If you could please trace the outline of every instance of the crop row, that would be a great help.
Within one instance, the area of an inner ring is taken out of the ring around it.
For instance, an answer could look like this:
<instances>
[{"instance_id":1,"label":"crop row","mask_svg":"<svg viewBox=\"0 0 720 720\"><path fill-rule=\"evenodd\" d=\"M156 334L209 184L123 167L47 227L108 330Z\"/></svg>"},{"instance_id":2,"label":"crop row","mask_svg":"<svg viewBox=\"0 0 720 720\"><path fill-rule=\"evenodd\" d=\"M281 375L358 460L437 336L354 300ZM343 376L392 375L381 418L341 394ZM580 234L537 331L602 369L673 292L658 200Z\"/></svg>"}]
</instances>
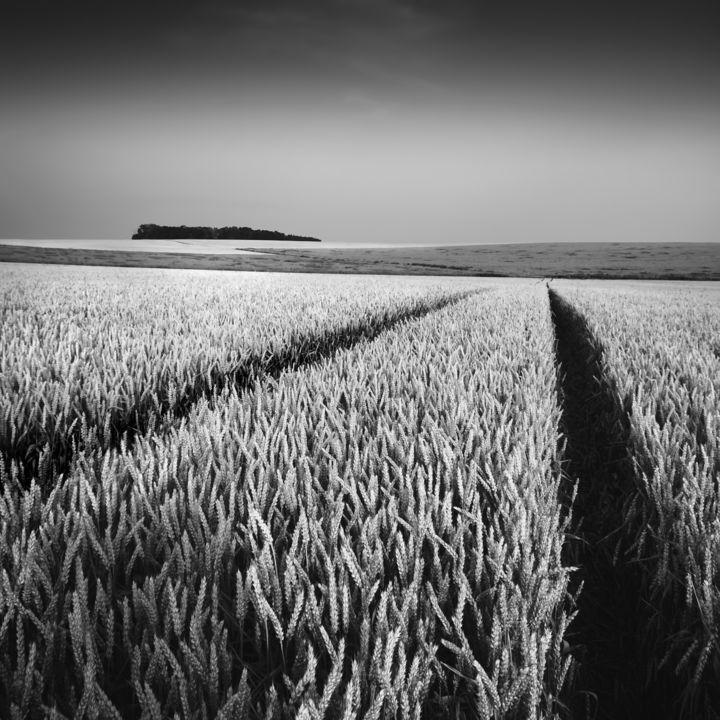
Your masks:
<instances>
[{"instance_id":1,"label":"crop row","mask_svg":"<svg viewBox=\"0 0 720 720\"><path fill-rule=\"evenodd\" d=\"M201 398L184 420L159 435L143 434L131 448L80 450L70 473L44 492L37 483L22 491L5 474L0 509L0 682L7 692L7 716L123 717L410 718L449 712L456 717L554 717L572 659L563 651L563 637L571 617L567 594L568 571L560 561L565 526L559 510L558 421L552 328L545 294L538 289L480 294L420 319L395 325L374 342L355 345L318 364L272 378L259 378L243 392L231 388L213 402Z\"/></svg>"},{"instance_id":2,"label":"crop row","mask_svg":"<svg viewBox=\"0 0 720 720\"><path fill-rule=\"evenodd\" d=\"M26 485L33 476L48 485L56 475L69 470L76 447L106 449L138 434L155 432L186 412L200 397L220 392L225 386L250 384L254 377L295 367L363 339L370 339L397 321L438 308L452 299L448 289L421 282L386 284L364 280L315 279L311 288L293 275L281 285L250 275L238 282L237 277L188 272L106 271L90 282L86 272L73 284L71 275L47 276L3 269L5 284L0 311L0 449L6 470L13 466Z\"/></svg>"},{"instance_id":3,"label":"crop row","mask_svg":"<svg viewBox=\"0 0 720 720\"><path fill-rule=\"evenodd\" d=\"M679 705L672 710L673 717L717 717L720 713L720 471L720 314L717 290L614 289L570 286L563 292L580 310L603 349L603 371L627 417L629 451L634 463L634 485L626 500L623 522L625 558L638 572L644 617L639 632L645 643L643 654L647 679L665 676L680 687Z\"/></svg>"}]
</instances>

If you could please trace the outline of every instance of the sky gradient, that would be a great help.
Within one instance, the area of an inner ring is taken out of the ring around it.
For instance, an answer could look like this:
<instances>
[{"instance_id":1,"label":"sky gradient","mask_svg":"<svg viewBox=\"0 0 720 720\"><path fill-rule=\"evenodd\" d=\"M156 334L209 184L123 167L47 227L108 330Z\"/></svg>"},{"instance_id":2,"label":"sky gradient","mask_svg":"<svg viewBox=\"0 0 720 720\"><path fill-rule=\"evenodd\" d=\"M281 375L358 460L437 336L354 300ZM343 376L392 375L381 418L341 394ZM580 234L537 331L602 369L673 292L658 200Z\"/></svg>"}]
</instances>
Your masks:
<instances>
[{"instance_id":1,"label":"sky gradient","mask_svg":"<svg viewBox=\"0 0 720 720\"><path fill-rule=\"evenodd\" d=\"M368 242L717 241L720 237L720 26L711 2L508 2L335 0L231 2L227 0L104 3L9 0L0 33L0 238L128 238L139 224L245 225L319 237L336 242Z\"/></svg>"}]
</instances>

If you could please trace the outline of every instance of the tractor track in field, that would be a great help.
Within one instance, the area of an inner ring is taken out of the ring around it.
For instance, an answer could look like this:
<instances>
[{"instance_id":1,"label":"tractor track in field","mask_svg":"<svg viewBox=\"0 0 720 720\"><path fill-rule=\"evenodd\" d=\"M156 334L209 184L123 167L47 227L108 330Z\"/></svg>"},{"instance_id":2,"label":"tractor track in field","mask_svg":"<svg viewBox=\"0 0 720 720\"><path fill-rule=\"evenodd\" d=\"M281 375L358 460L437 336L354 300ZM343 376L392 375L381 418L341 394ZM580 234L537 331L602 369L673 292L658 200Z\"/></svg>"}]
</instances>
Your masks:
<instances>
[{"instance_id":1,"label":"tractor track in field","mask_svg":"<svg viewBox=\"0 0 720 720\"><path fill-rule=\"evenodd\" d=\"M603 350L581 314L553 289L549 289L549 298L556 339L556 356L561 378L562 431L565 439L564 464L568 487L577 481L577 494L572 512L570 535L565 548L565 564L579 567L573 583L575 591L582 585L577 607L578 613L567 634L578 665L569 701L573 719L616 720L646 717L660 720L671 717L678 690L666 679L648 678L648 661L643 652L643 609L637 565L627 561L623 526L627 505L633 496L634 472L629 435L629 419L603 372Z\"/></svg>"},{"instance_id":2,"label":"tractor track in field","mask_svg":"<svg viewBox=\"0 0 720 720\"><path fill-rule=\"evenodd\" d=\"M233 388L237 393L247 390L259 379L276 379L283 373L300 369L323 361L362 342L370 342L402 323L415 320L461 302L472 295L487 290L472 290L449 295L413 306L393 308L340 328L331 329L326 332L299 338L280 352L270 355L252 355L235 368L227 371L217 370L208 377L200 377L196 383L183 388L181 395L172 402L165 400L157 407L136 409L129 418L112 424L111 440L103 449L132 448L137 438L147 433L152 423L169 414L173 422L188 416L199 401L212 398L227 389ZM42 444L30 438L28 448L12 453L0 445L3 451L2 460L9 477L11 462L16 461L22 469L21 483L29 486L30 479L38 475ZM75 453L52 454L51 462L53 478L71 471ZM83 446L78 423L63 447L75 447L81 453ZM38 437L42 437L42 431L38 430Z\"/></svg>"}]
</instances>

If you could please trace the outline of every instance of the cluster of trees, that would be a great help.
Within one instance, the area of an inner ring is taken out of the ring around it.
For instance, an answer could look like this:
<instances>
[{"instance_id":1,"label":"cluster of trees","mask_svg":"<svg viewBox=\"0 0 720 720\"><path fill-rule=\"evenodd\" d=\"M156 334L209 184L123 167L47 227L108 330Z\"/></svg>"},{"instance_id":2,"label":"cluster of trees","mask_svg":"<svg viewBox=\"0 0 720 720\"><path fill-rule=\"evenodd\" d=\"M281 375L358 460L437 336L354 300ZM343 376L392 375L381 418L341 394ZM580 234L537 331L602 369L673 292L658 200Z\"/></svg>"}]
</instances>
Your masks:
<instances>
[{"instance_id":1,"label":"cluster of trees","mask_svg":"<svg viewBox=\"0 0 720 720\"><path fill-rule=\"evenodd\" d=\"M254 240L276 240L299 241L320 242L319 238L284 233L277 231L252 229L248 227L228 226L217 228L206 226L172 226L152 224L141 224L136 233L132 235L132 239L231 239Z\"/></svg>"}]
</instances>

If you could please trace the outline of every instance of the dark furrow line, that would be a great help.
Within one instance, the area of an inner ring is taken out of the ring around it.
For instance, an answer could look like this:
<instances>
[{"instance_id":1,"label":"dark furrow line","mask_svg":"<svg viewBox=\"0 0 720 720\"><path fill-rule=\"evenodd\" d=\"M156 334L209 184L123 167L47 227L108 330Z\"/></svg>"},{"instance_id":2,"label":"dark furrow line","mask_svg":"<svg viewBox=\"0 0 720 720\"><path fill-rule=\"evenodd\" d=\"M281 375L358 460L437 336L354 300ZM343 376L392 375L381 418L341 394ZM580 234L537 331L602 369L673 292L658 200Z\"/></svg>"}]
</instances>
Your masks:
<instances>
[{"instance_id":1,"label":"dark furrow line","mask_svg":"<svg viewBox=\"0 0 720 720\"><path fill-rule=\"evenodd\" d=\"M643 717L669 718L678 695L673 683L648 676L648 668L656 666L644 652L643 628L644 610L640 595L641 588L638 565L627 562L627 533L624 524L628 507L634 496L635 484L628 417L603 370L603 349L582 315L555 291L548 289L556 340L556 356L561 375L560 391L562 411L561 428L565 439L564 462L568 485L577 484L570 534L565 547L565 563L579 568L574 579L574 591L583 585L578 600L578 613L569 630L569 636L578 664L575 687L570 702L574 719L618 720Z\"/></svg>"},{"instance_id":2,"label":"dark furrow line","mask_svg":"<svg viewBox=\"0 0 720 720\"><path fill-rule=\"evenodd\" d=\"M202 398L211 399L231 387L239 392L248 389L260 378L278 378L282 373L299 369L333 357L336 353L349 349L361 342L369 342L400 324L417 319L455 304L480 291L474 290L449 295L433 300L388 309L374 316L360 319L340 328L296 338L280 351L273 354L254 355L232 370L213 369L209 376L201 375L193 385L187 385L179 397L161 399L160 405L138 408L110 421L110 441L101 444L108 449L131 448L137 438L154 429L161 429L163 421L170 417L175 421L187 416ZM13 460L20 466L20 483L28 486L31 478L44 479L57 477L70 471L75 455L84 449L79 420L72 431L61 439L57 447L52 449L51 457L42 457L42 431L38 430L36 439L29 436L25 446L13 453L3 447L3 465L8 478Z\"/></svg>"},{"instance_id":3,"label":"dark furrow line","mask_svg":"<svg viewBox=\"0 0 720 720\"><path fill-rule=\"evenodd\" d=\"M387 310L380 315L362 320L352 324L317 335L299 338L299 344L291 343L284 351L268 357L255 357L229 374L220 374L213 381L213 387L207 392L201 392L199 397L186 399L187 409L183 407L178 414L185 416L201 397L210 397L215 393L231 387L239 392L248 389L260 378L278 379L281 374L319 363L362 342L369 342L404 322L415 320L460 302L479 291L467 291L444 297L412 307Z\"/></svg>"}]
</instances>

